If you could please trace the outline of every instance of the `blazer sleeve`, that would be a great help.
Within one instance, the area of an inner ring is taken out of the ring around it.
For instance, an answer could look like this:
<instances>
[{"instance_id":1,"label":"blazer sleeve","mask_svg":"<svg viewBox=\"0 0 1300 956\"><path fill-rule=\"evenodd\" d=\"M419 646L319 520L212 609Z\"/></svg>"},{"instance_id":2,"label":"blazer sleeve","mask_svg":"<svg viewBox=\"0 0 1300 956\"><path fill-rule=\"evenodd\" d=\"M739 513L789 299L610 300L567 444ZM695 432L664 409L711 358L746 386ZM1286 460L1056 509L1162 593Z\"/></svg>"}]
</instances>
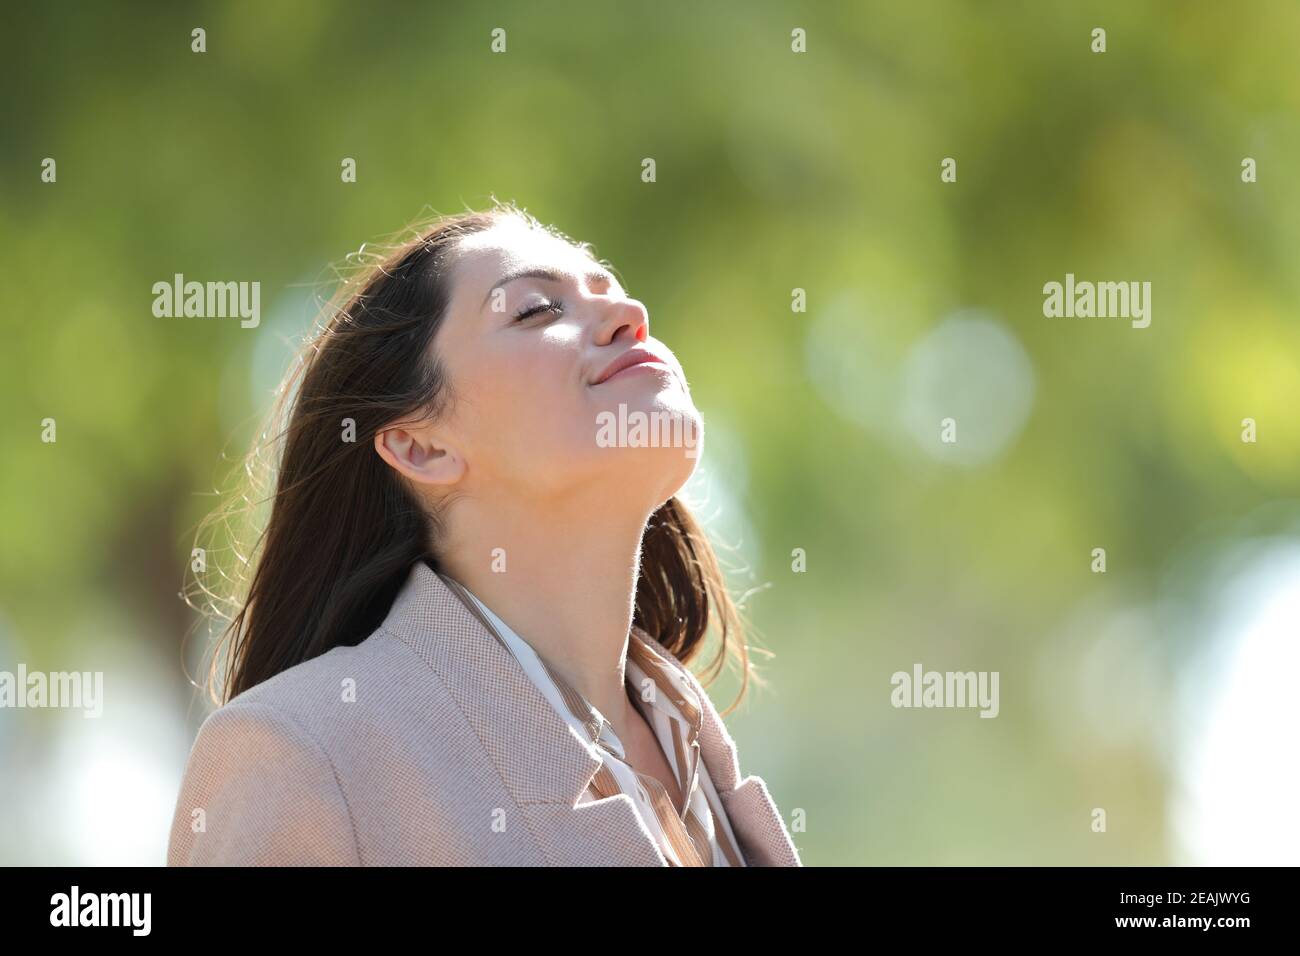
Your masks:
<instances>
[{"instance_id":1,"label":"blazer sleeve","mask_svg":"<svg viewBox=\"0 0 1300 956\"><path fill-rule=\"evenodd\" d=\"M349 806L328 755L308 733L289 716L266 704L232 702L211 713L201 726L185 770L170 832L167 857L168 866L300 866L361 865L360 854Z\"/></svg>"}]
</instances>

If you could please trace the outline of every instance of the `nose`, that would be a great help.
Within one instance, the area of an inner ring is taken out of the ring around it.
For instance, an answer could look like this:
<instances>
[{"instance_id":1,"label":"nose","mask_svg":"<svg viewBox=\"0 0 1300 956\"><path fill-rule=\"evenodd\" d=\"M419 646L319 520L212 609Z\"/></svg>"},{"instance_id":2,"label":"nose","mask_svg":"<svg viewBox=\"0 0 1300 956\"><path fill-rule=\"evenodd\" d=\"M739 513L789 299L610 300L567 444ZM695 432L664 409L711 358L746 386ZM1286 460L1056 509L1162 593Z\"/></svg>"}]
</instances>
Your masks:
<instances>
[{"instance_id":1,"label":"nose","mask_svg":"<svg viewBox=\"0 0 1300 956\"><path fill-rule=\"evenodd\" d=\"M643 303L636 299L627 298L611 303L604 312L595 332L595 344L600 347L617 340L620 336L633 338L639 342L645 342L648 336L649 317L648 311Z\"/></svg>"}]
</instances>

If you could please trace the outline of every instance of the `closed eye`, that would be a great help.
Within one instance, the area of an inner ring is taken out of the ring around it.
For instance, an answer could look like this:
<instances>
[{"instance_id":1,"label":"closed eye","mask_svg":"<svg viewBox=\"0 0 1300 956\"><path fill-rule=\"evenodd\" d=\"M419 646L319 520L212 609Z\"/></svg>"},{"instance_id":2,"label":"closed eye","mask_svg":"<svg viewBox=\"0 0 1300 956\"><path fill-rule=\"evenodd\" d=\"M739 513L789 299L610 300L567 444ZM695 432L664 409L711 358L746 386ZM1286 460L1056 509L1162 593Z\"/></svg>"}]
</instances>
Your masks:
<instances>
[{"instance_id":1,"label":"closed eye","mask_svg":"<svg viewBox=\"0 0 1300 956\"><path fill-rule=\"evenodd\" d=\"M562 304L558 302L548 300L536 305L530 307L518 313L514 317L515 321L522 321L534 315L544 311L555 311L558 315L562 310Z\"/></svg>"}]
</instances>

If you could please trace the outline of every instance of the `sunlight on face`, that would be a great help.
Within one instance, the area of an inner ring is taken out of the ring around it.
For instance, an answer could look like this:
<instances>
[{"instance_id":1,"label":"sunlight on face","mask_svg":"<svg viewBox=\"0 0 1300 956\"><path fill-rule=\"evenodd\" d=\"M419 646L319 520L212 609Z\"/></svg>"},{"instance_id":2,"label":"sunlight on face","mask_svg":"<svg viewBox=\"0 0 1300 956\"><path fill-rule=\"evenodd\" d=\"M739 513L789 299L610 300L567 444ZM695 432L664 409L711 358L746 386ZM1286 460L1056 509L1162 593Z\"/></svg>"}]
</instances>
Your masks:
<instances>
[{"instance_id":1,"label":"sunlight on face","mask_svg":"<svg viewBox=\"0 0 1300 956\"><path fill-rule=\"evenodd\" d=\"M512 216L490 230L464 238L451 261L452 300L433 344L449 373L459 403L447 425L469 464L464 486L480 494L492 490L541 499L575 493L624 494L655 506L670 497L690 478L698 458L703 428L679 362L665 344L649 335L649 317L644 304L628 296L616 277L581 248ZM676 421L676 435L692 434L693 448L632 440L610 447L599 426L617 415L662 423ZM633 349L650 351L662 361L640 364L598 382L611 363Z\"/></svg>"}]
</instances>

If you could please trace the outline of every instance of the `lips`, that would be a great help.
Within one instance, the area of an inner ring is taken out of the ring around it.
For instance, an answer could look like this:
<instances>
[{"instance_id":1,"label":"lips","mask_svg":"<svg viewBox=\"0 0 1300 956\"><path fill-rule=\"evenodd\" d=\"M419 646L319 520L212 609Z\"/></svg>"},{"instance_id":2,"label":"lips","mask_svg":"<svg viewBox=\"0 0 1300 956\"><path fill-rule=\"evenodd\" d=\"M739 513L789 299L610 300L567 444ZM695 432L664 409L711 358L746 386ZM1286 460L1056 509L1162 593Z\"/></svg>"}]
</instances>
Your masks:
<instances>
[{"instance_id":1,"label":"lips","mask_svg":"<svg viewBox=\"0 0 1300 956\"><path fill-rule=\"evenodd\" d=\"M592 383L592 385L599 385L617 373L633 366L649 363L654 363L664 365L668 364L662 357L647 349L635 347L628 350L613 360L599 375Z\"/></svg>"}]
</instances>

